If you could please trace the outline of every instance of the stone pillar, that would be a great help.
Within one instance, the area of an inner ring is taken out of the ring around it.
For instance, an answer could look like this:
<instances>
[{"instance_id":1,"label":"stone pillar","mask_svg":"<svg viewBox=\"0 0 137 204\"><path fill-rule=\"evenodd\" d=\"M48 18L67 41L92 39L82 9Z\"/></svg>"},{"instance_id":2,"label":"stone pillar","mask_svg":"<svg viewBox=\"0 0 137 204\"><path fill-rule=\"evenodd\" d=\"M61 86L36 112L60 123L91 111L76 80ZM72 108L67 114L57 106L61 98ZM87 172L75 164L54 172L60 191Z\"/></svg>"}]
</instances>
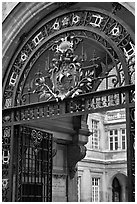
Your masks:
<instances>
[{"instance_id":1,"label":"stone pillar","mask_svg":"<svg viewBox=\"0 0 137 204\"><path fill-rule=\"evenodd\" d=\"M74 116L73 119L73 128L75 132L75 133L72 137L72 143L68 145L67 152L67 156L68 174L68 202L77 202L78 200L78 177L77 166L77 162L81 160L85 157L86 153L86 148L84 145L87 143L88 139L89 131L86 124L86 115L85 117L81 116Z\"/></svg>"},{"instance_id":2,"label":"stone pillar","mask_svg":"<svg viewBox=\"0 0 137 204\"><path fill-rule=\"evenodd\" d=\"M72 180L68 175L68 202L77 202L78 200L78 194L77 181L78 183L77 179L78 177L77 172L76 172Z\"/></svg>"},{"instance_id":3,"label":"stone pillar","mask_svg":"<svg viewBox=\"0 0 137 204\"><path fill-rule=\"evenodd\" d=\"M78 182L77 178L78 180L77 166L77 162L84 158L86 154L86 147L82 145L78 145L70 144L68 147L68 153L67 151L68 161L68 202L77 202L78 198Z\"/></svg>"},{"instance_id":4,"label":"stone pillar","mask_svg":"<svg viewBox=\"0 0 137 204\"><path fill-rule=\"evenodd\" d=\"M103 172L102 179L102 186L101 191L102 189L101 195L102 199L100 200L103 202L107 202L107 172Z\"/></svg>"},{"instance_id":5,"label":"stone pillar","mask_svg":"<svg viewBox=\"0 0 137 204\"><path fill-rule=\"evenodd\" d=\"M107 202L112 202L112 187L109 187L108 190L108 198Z\"/></svg>"},{"instance_id":6,"label":"stone pillar","mask_svg":"<svg viewBox=\"0 0 137 204\"><path fill-rule=\"evenodd\" d=\"M124 184L122 187L121 185L121 201L123 202L127 202L127 188Z\"/></svg>"},{"instance_id":7,"label":"stone pillar","mask_svg":"<svg viewBox=\"0 0 137 204\"><path fill-rule=\"evenodd\" d=\"M91 199L92 193L91 185L92 187L91 182L91 176L90 171L89 169L85 169L83 173L82 179L81 182L81 201L84 202L91 202L92 198Z\"/></svg>"}]
</instances>

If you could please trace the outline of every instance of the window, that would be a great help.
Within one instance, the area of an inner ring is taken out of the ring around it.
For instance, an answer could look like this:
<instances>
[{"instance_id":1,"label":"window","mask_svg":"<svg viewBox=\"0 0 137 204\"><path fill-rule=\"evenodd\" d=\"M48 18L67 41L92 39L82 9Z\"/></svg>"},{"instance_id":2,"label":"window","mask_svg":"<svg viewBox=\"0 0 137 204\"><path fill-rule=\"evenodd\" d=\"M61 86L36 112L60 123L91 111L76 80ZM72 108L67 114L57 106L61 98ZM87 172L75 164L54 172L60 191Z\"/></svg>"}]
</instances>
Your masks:
<instances>
[{"instance_id":1,"label":"window","mask_svg":"<svg viewBox=\"0 0 137 204\"><path fill-rule=\"evenodd\" d=\"M118 148L118 133L117 129L113 130L110 130L109 133L109 146L110 150L117 150Z\"/></svg>"},{"instance_id":2,"label":"window","mask_svg":"<svg viewBox=\"0 0 137 204\"><path fill-rule=\"evenodd\" d=\"M119 150L117 149L121 150L125 150L126 148L126 130L127 129L123 128L119 130L116 129L110 130L108 134L109 134L109 149L112 150Z\"/></svg>"},{"instance_id":3,"label":"window","mask_svg":"<svg viewBox=\"0 0 137 204\"><path fill-rule=\"evenodd\" d=\"M122 149L122 150L126 149L126 129L121 129L121 139L122 145L121 143Z\"/></svg>"},{"instance_id":4,"label":"window","mask_svg":"<svg viewBox=\"0 0 137 204\"><path fill-rule=\"evenodd\" d=\"M99 202L99 178L92 178L92 202Z\"/></svg>"},{"instance_id":5,"label":"window","mask_svg":"<svg viewBox=\"0 0 137 204\"><path fill-rule=\"evenodd\" d=\"M92 132L90 140L91 140L91 148L94 149L99 149L99 129L98 124L99 122L95 120L90 121L92 122L91 128L93 129L91 130Z\"/></svg>"}]
</instances>

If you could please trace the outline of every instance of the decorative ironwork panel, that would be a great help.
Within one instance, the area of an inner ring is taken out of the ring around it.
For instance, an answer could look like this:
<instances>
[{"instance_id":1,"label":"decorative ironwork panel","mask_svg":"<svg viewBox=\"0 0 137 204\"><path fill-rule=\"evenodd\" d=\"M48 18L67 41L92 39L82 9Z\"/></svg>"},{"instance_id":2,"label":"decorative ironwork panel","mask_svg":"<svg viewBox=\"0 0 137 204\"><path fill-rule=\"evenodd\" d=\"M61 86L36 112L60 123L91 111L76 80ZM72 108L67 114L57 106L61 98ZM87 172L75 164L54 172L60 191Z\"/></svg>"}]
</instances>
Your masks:
<instances>
[{"instance_id":1,"label":"decorative ironwork panel","mask_svg":"<svg viewBox=\"0 0 137 204\"><path fill-rule=\"evenodd\" d=\"M22 79L18 88L18 93L16 99L17 105L22 105L29 104L34 102L54 100L58 101L60 99L62 100L69 97L73 98L78 95L91 92L96 89L103 90L121 86L125 85L124 79L122 73L122 66L119 62L118 56L114 50L107 41L100 37L99 43L100 43L104 46L103 50L100 44L95 49L95 42L98 35L94 36L92 32L74 31L76 32L69 32L65 38L66 34L62 35L53 41L55 42L50 45L49 49L42 54L41 58L39 58L35 64L34 69L29 65L28 74L24 74ZM45 61L45 63L43 66L40 62ZM109 54L107 54L107 50L109 50ZM38 67L40 63L42 67ZM99 55L97 57L96 51ZM45 60L45 55L47 59Z\"/></svg>"},{"instance_id":2,"label":"decorative ironwork panel","mask_svg":"<svg viewBox=\"0 0 137 204\"><path fill-rule=\"evenodd\" d=\"M125 94L128 89L134 89L134 87L131 87L133 88L127 86L127 87L111 89L110 90L94 92L82 96L78 96L72 99L70 98L58 102L54 101L44 102L36 104L31 104L28 106L20 106L14 109L15 117L15 122L25 121L36 120L46 118L56 118L60 116L67 116L67 114L72 115L76 113L80 114L94 112L102 109L103 110L107 110L107 108L111 109L112 108L124 108L126 104L125 101Z\"/></svg>"},{"instance_id":3,"label":"decorative ironwork panel","mask_svg":"<svg viewBox=\"0 0 137 204\"><path fill-rule=\"evenodd\" d=\"M89 111L103 108L107 107L111 107L116 106L122 104L120 103L124 104L125 102L124 98L125 98L124 94L121 94L117 93L115 94L111 94L104 96L97 96L86 99L84 97L80 100L70 100L67 104L67 111L65 111L71 113L75 112L84 111Z\"/></svg>"},{"instance_id":4,"label":"decorative ironwork panel","mask_svg":"<svg viewBox=\"0 0 137 204\"><path fill-rule=\"evenodd\" d=\"M7 202L8 200L8 194L10 190L9 187L9 177L10 179L9 170L10 163L11 151L10 149L11 145L11 127L9 126L7 126L2 129L2 200L3 202Z\"/></svg>"},{"instance_id":5,"label":"decorative ironwork panel","mask_svg":"<svg viewBox=\"0 0 137 204\"><path fill-rule=\"evenodd\" d=\"M46 16L45 22L39 23L25 38L21 36L22 43L9 65L4 82L3 91L3 150L2 154L3 170L2 191L3 189L3 201L8 201L7 195L9 191L9 169L11 153L10 151L11 145L11 125L32 120L62 116L82 114L88 113L100 110L105 110L130 106L129 114L131 126L130 130L131 144L131 154L129 160L132 158L130 175L129 176L132 180L132 193L134 201L135 183L135 159L134 146L135 132L134 109L135 95L134 87L135 81L135 45L132 32L129 27L126 27L125 23L116 16L116 11L121 9L118 3L112 3L113 7L111 12L104 12L99 9L91 8L75 10L62 11L53 18ZM51 201L52 171L52 135L26 127L21 127L18 139L18 161L17 190L16 201L37 201ZM37 190L37 194L33 195ZM126 92L129 91L129 96ZM128 104L126 104L128 98Z\"/></svg>"},{"instance_id":6,"label":"decorative ironwork panel","mask_svg":"<svg viewBox=\"0 0 137 204\"><path fill-rule=\"evenodd\" d=\"M8 114L8 112L3 113L2 116L2 123L5 124L10 123L12 121L11 118L11 110Z\"/></svg>"},{"instance_id":7,"label":"decorative ironwork panel","mask_svg":"<svg viewBox=\"0 0 137 204\"><path fill-rule=\"evenodd\" d=\"M108 78L111 78L113 87L128 84L133 84L135 79L134 75L135 65L134 66L135 56L134 39L132 39L131 32L120 19L108 12L104 13L97 9L93 9L91 10L88 9L76 11L69 11L64 14L63 13L53 19L45 21L44 25L40 26L33 36L26 40L26 44L20 49L16 58L11 66L9 75L4 92L4 102L3 107L8 108L12 107L12 105L27 104L38 101L47 101L53 99L62 99L93 91L93 87L97 89L103 79L106 89ZM31 79L30 74L32 77L33 81L29 80L30 84L27 83L27 78ZM37 71L32 75L31 71L32 68ZM110 76L110 72L112 69L116 71ZM13 98L13 93L16 93L16 98ZM41 58L41 68L39 65L39 61ZM113 13L117 12L114 8L112 12ZM16 85L18 85L18 90L16 91Z\"/></svg>"},{"instance_id":8,"label":"decorative ironwork panel","mask_svg":"<svg viewBox=\"0 0 137 204\"><path fill-rule=\"evenodd\" d=\"M20 108L15 111L15 121L24 121L28 120L27 121L39 119L46 118L51 118L55 116L59 116L64 114L65 112L65 105L64 101L63 103L59 103L53 102L55 103L51 102L53 103L49 102L45 103L47 104L44 103L40 104L35 104L34 106L26 107L20 109Z\"/></svg>"},{"instance_id":9,"label":"decorative ironwork panel","mask_svg":"<svg viewBox=\"0 0 137 204\"><path fill-rule=\"evenodd\" d=\"M22 127L24 126L20 127L20 131L18 141L18 163L17 184L18 182L17 191L17 201L30 202L51 202L52 196L52 134L51 134L34 129L27 127Z\"/></svg>"}]
</instances>

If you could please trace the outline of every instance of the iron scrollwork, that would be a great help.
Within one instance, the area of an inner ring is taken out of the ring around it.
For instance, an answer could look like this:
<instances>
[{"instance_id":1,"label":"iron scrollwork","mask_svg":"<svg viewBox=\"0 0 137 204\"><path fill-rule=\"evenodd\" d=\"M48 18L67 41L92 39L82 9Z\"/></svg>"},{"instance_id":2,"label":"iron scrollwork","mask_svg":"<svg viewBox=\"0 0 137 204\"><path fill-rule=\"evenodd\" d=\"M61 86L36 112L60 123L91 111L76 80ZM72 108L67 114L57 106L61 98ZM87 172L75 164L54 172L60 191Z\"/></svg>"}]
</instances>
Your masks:
<instances>
[{"instance_id":1,"label":"iron scrollwork","mask_svg":"<svg viewBox=\"0 0 137 204\"><path fill-rule=\"evenodd\" d=\"M20 121L24 121L26 120L31 121L36 120L42 118L55 118L62 115L67 114L79 113L80 114L85 111L86 112L94 111L98 109L112 108L116 106L119 107L124 106L126 102L125 101L125 90L120 88L115 88L117 89L111 89L111 92L108 90L104 92L101 91L97 92L93 92L89 94L86 94L86 97L81 95L78 96L73 99L71 98L65 99L62 101L57 102L55 101L43 102L40 104L34 104L27 106L23 108L17 108L15 111L15 121L19 122ZM134 92L130 91L133 96Z\"/></svg>"},{"instance_id":2,"label":"iron scrollwork","mask_svg":"<svg viewBox=\"0 0 137 204\"><path fill-rule=\"evenodd\" d=\"M86 51L87 50L83 50L83 44L86 43L85 38L92 40L92 39L88 32L82 33L84 32L74 33L72 32L66 37L63 36L59 38L50 46L50 50L55 54L50 63L46 63L46 72L44 75L44 70L40 70L35 73L35 77L28 82L29 83L25 86L29 87L23 93L17 100L19 104L30 104L30 99L34 94L38 101L48 101L56 99L56 101L63 100L69 97L74 98L75 96L90 92L95 89L99 86L99 84L103 83L103 88L107 80L111 81L111 88L119 86L121 84L120 79L115 70L110 73L113 66L116 70L117 65L115 64L111 65L109 69L106 60L113 61L110 57L106 56L106 59L101 60L100 56L96 56L96 51L92 49L93 55L92 59L89 55L87 60ZM112 53L116 58L116 54L110 45L107 42L108 49L113 52ZM77 55L77 47L81 45L81 54ZM101 42L106 45L105 41ZM120 69L118 73L122 72ZM88 65L84 66L84 64L85 63ZM105 88L108 89L108 87Z\"/></svg>"},{"instance_id":3,"label":"iron scrollwork","mask_svg":"<svg viewBox=\"0 0 137 204\"><path fill-rule=\"evenodd\" d=\"M10 126L6 126L3 128L2 143L2 199L4 202L8 201L8 197L6 196L8 196L9 186L9 172L10 158L11 154L10 156L10 150L11 134L11 128Z\"/></svg>"},{"instance_id":4,"label":"iron scrollwork","mask_svg":"<svg viewBox=\"0 0 137 204\"><path fill-rule=\"evenodd\" d=\"M40 131L32 130L31 135L34 147L34 150L37 155L38 149L38 148L43 138L43 133Z\"/></svg>"},{"instance_id":5,"label":"iron scrollwork","mask_svg":"<svg viewBox=\"0 0 137 204\"><path fill-rule=\"evenodd\" d=\"M90 70L85 71L82 68L81 64L78 60L78 56L74 54L74 50L78 43L82 41L82 39L74 37L75 36L69 36L64 38L63 38L56 42L51 48L51 50L55 52L55 58L52 59L51 66L49 69L49 73L52 84L52 85L51 89L46 82L46 77L37 77L35 80L36 90L35 88L34 92L38 92L40 94L40 98L44 97L48 100L47 101L51 99L51 98L55 98L58 102L59 99L63 100L63 99L68 97L71 96L72 98L80 93L83 93L83 87L87 85L90 89L92 87L94 75L94 70L93 70L96 65L97 68L98 64L97 63L92 65L91 64ZM41 73L36 74L39 75L43 73Z\"/></svg>"},{"instance_id":6,"label":"iron scrollwork","mask_svg":"<svg viewBox=\"0 0 137 204\"><path fill-rule=\"evenodd\" d=\"M29 62L31 54L39 45L43 43L46 38L52 34L66 28L82 26L85 27L94 28L95 31L101 31L115 43L117 48L120 50L127 59L127 62L129 74L129 83L134 83L134 64L131 65L131 61L133 62L134 54L134 44L133 40L127 30L123 25L121 21L118 21L115 14L113 17L95 10L91 11L87 10L85 11L81 10L77 11L69 12L51 20L41 27L37 33L30 38L19 53L11 69L10 75L6 85L4 95L5 93L4 102L4 108L10 108L13 102L12 99L13 93L21 71L22 71L24 64L27 60ZM75 86L71 89L66 91L66 86L70 86L70 82L71 78L77 77L78 71L76 75L72 72L80 66L79 61L74 57L74 39L69 39L68 41L68 36L61 38L56 44L55 49L56 54L62 53L58 56L64 58L64 65L63 63L59 66L55 67L60 61L58 57L54 57L54 63L52 60L52 66L51 71L53 75L54 84L57 85L51 89L47 84L45 78L40 77L37 82L40 87L42 88L41 93L42 97L45 94L48 99L52 96L57 99L60 98L66 98L65 94L72 95L76 96L78 92L81 92L82 81L79 86ZM112 55L115 58L114 52L110 46L108 48L108 42L102 39L102 37L95 32L92 35L94 39L100 43L104 44L108 50ZM119 4L115 4L112 13L115 13L119 8ZM68 80L62 88L62 82L64 79ZM42 54L38 51L35 57L36 58ZM91 86L91 77L88 77L89 81L88 82ZM57 71L56 68L63 70L61 71ZM67 49L64 49L63 46L66 46ZM64 71L69 68L68 72ZM81 72L79 68L79 76ZM48 41L47 46L50 45ZM26 76L25 71L24 72L24 76ZM33 65L33 62L29 63ZM58 90L54 91L54 88ZM63 90L65 93L61 93ZM77 82L80 82L80 78L78 81ZM57 80L55 76L59 79Z\"/></svg>"},{"instance_id":7,"label":"iron scrollwork","mask_svg":"<svg viewBox=\"0 0 137 204\"><path fill-rule=\"evenodd\" d=\"M45 132L39 130L24 126L20 126L20 128L18 134L18 155L17 176L17 186L16 201L21 202L23 201L23 193L22 188L23 188L22 184L24 184L24 178L29 178L34 179L35 177L35 181L33 180L34 184L37 179L39 179L40 183L45 187L42 188L46 188L45 194L42 194L44 201L48 201L51 202L52 195L51 197L52 189L51 191L52 185L52 142L53 138L51 133ZM26 156L31 150L31 157L26 157ZM32 181L28 180L30 181L28 183ZM27 164L29 163L30 165Z\"/></svg>"}]
</instances>

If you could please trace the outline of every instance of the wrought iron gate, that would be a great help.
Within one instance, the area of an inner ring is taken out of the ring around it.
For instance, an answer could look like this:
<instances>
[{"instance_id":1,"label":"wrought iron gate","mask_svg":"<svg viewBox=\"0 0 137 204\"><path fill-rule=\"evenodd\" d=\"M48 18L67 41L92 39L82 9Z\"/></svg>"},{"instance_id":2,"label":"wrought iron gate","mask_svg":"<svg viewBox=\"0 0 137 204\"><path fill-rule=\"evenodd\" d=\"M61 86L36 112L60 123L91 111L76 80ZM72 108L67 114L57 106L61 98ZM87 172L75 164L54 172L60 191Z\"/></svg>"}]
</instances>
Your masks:
<instances>
[{"instance_id":1,"label":"wrought iron gate","mask_svg":"<svg viewBox=\"0 0 137 204\"><path fill-rule=\"evenodd\" d=\"M126 10L117 3L108 4L108 9L97 8L90 4L81 7L77 1L78 7L74 4L69 5L64 4L66 8L72 7L66 10L62 9L60 4L53 6L57 13L53 15L53 10L43 16L43 20L38 21L34 27L32 18L37 12L29 18L30 30L25 24L20 33L20 23L10 37L5 43L6 50L8 45L9 52L13 49L11 56L4 54L3 61L6 70L3 79L3 150L2 154L3 174L3 201L11 201L12 194L13 172L13 149L15 128L17 125L30 124L44 119L81 115L101 110L104 111L122 108L126 109L127 142L128 146L127 155L127 161L129 201L134 201L135 193L135 156L134 149L135 127L135 118L133 117L135 110L135 39L133 30L121 17ZM23 126L19 128L18 149L18 163L17 186L18 192L16 196L16 201L33 201L35 191L35 201L51 201L51 140L51 134L45 133ZM12 35L17 32L15 36L19 36L19 45L16 39ZM24 15L24 8L27 8L27 3L24 2L22 15ZM26 17L28 23L28 11L26 11ZM41 8L39 1L36 8ZM39 9L39 14L46 11ZM17 49L13 48L13 44L17 45ZM32 190L34 192L29 192L27 188ZM27 29L28 33L22 33ZM47 8L43 4L43 9ZM50 9L45 10L50 11Z\"/></svg>"},{"instance_id":2,"label":"wrought iron gate","mask_svg":"<svg viewBox=\"0 0 137 204\"><path fill-rule=\"evenodd\" d=\"M44 202L49 201L50 203L52 196L52 134L27 127L23 126L21 126L20 128L19 126L18 148L18 152L17 185L17 201L22 202L20 201L27 202Z\"/></svg>"}]
</instances>

